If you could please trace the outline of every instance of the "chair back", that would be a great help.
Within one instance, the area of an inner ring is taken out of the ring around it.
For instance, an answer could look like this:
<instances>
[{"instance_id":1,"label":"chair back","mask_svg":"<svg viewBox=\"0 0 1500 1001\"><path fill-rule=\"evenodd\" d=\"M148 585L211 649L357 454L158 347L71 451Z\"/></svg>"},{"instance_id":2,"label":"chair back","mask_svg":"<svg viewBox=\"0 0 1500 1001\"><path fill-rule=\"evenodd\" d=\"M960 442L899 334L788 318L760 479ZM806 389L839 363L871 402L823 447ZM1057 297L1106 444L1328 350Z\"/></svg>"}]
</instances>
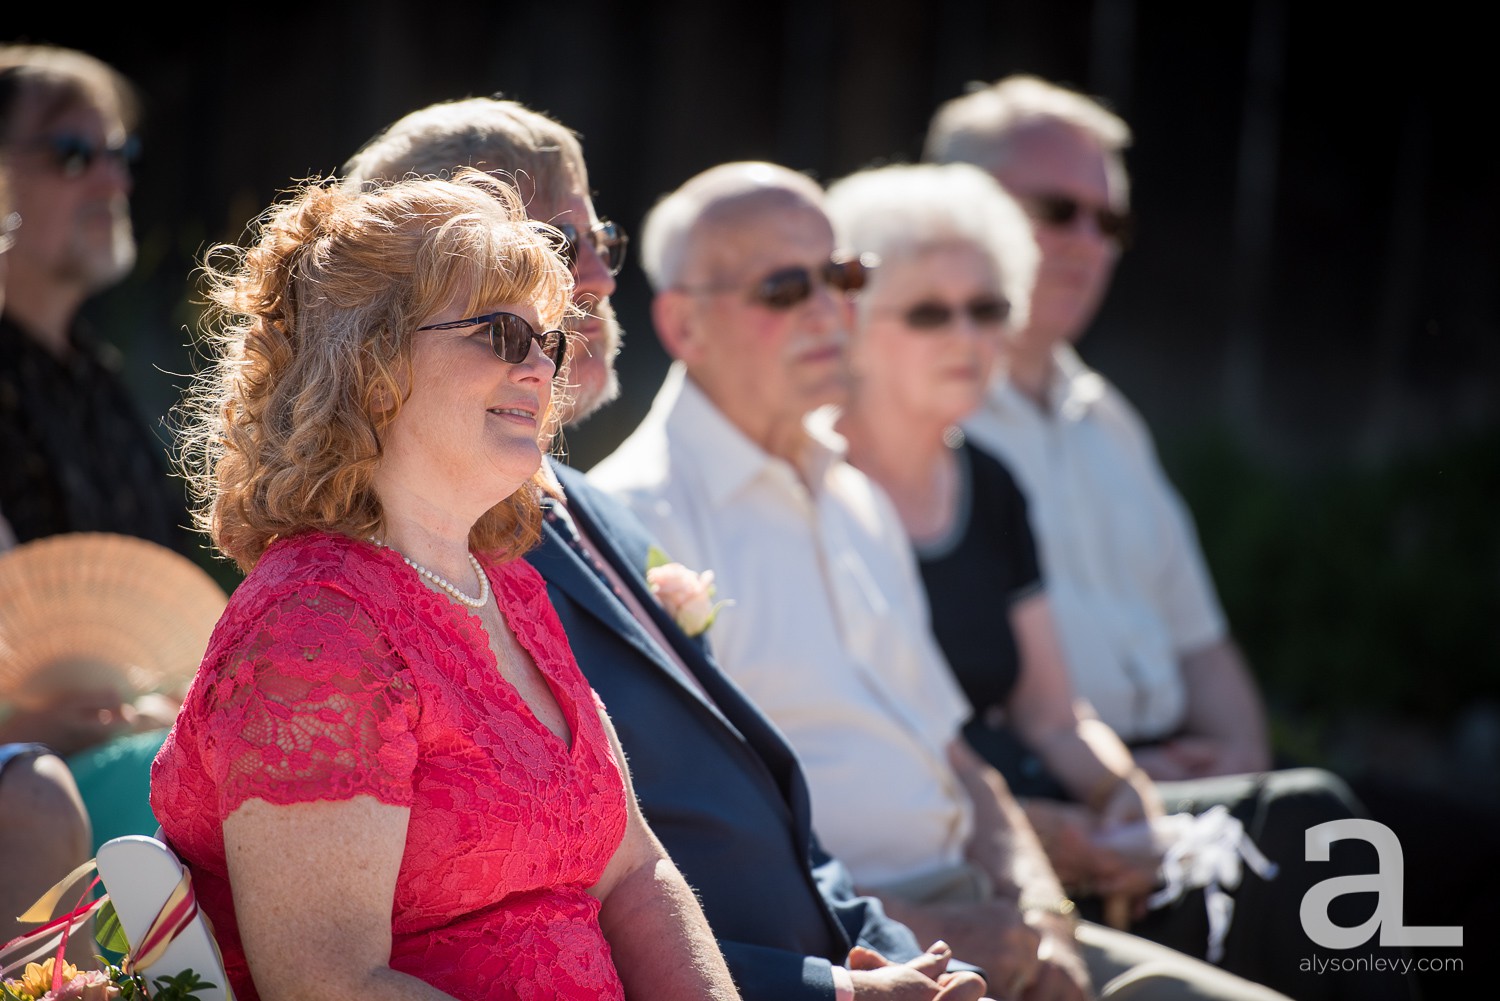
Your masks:
<instances>
[{"instance_id":1,"label":"chair back","mask_svg":"<svg viewBox=\"0 0 1500 1001\"><path fill-rule=\"evenodd\" d=\"M189 883L185 897L179 890L186 870L168 846L156 838L139 835L125 835L103 843L96 854L98 872L110 896L133 955L149 961L137 967L149 984L156 976L173 976L189 968L216 987L195 992L202 1001L234 1001L208 921L198 910ZM150 956L153 941L166 940L165 947Z\"/></svg>"}]
</instances>

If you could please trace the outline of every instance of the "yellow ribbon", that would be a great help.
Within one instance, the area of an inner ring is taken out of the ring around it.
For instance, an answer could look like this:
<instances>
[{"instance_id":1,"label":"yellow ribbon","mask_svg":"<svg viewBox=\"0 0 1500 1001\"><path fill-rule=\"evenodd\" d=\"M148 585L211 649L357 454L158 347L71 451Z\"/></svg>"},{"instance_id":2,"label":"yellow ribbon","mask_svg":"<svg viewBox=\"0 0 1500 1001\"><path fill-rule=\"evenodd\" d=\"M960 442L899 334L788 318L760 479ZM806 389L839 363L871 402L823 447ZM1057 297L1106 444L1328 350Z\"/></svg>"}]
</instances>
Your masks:
<instances>
[{"instance_id":1,"label":"yellow ribbon","mask_svg":"<svg viewBox=\"0 0 1500 1001\"><path fill-rule=\"evenodd\" d=\"M80 878L96 869L96 861L91 859L81 864L47 891L23 914L17 918L20 922L31 924L44 923L51 919L53 912L67 890Z\"/></svg>"},{"instance_id":2,"label":"yellow ribbon","mask_svg":"<svg viewBox=\"0 0 1500 1001\"><path fill-rule=\"evenodd\" d=\"M180 933L198 913L196 902L192 894L190 872L184 867L181 877L150 926L136 945L137 953L133 958L127 958L127 969L137 969L153 966Z\"/></svg>"}]
</instances>

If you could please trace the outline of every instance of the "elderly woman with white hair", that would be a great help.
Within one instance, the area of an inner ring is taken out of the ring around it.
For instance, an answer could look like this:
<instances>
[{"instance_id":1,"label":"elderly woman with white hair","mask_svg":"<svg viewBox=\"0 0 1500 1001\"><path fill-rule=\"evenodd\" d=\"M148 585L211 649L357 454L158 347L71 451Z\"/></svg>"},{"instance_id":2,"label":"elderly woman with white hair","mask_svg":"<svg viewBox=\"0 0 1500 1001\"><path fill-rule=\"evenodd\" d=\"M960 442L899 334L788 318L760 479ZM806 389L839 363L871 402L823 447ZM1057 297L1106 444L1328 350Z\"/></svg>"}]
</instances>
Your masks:
<instances>
[{"instance_id":1,"label":"elderly woman with white hair","mask_svg":"<svg viewBox=\"0 0 1500 1001\"><path fill-rule=\"evenodd\" d=\"M832 184L825 202L841 245L852 252L878 254L882 262L859 298L850 355L854 388L837 428L847 439L849 460L881 485L892 499L913 545L929 601L934 634L975 712L963 730L970 744L1004 776L1022 803L1065 889L1079 896L1083 911L1152 940L1220 964L1230 972L1304 998L1404 996L1399 977L1372 993L1363 981L1346 985L1297 979L1295 958L1307 945L1295 927L1265 919L1294 911L1310 884L1329 874L1311 869L1300 857L1303 830L1312 823L1351 815L1349 805L1301 778L1270 784L1261 776L1155 784L1144 774L1119 736L1074 691L1048 601L1023 494L1001 461L965 440L957 426L980 406L1009 335L1024 328L1039 253L1021 208L984 171L966 164L884 166L859 172ZM1212 830L1228 834L1211 848L1249 860L1231 900L1217 884L1202 887L1203 903L1176 895L1200 884L1174 877L1148 914L1146 906L1160 879L1161 840L1131 846L1135 821L1153 821L1157 833L1179 831L1194 814L1192 844ZM1281 870L1274 880L1257 843ZM1179 814L1162 821L1164 799Z\"/></svg>"},{"instance_id":2,"label":"elderly woman with white hair","mask_svg":"<svg viewBox=\"0 0 1500 1001\"><path fill-rule=\"evenodd\" d=\"M1023 496L1001 461L964 441L956 426L980 405L1008 332L1024 321L1038 253L1022 210L986 173L965 164L875 167L840 180L828 189L828 209L843 244L855 252L879 254L881 265L859 299L850 359L855 390L837 428L848 439L849 459L881 485L894 502L915 548L931 606L933 630L976 713L965 734L1004 773L1009 762L997 750L1004 722L1062 784L1056 794L1088 809L1088 826L1062 822L1079 814L1077 806L1027 806L1065 885L1138 900L1150 889L1153 873L1115 853L1092 848L1079 837L1161 815L1161 799L1122 741L1074 696L1042 581Z\"/></svg>"}]
</instances>

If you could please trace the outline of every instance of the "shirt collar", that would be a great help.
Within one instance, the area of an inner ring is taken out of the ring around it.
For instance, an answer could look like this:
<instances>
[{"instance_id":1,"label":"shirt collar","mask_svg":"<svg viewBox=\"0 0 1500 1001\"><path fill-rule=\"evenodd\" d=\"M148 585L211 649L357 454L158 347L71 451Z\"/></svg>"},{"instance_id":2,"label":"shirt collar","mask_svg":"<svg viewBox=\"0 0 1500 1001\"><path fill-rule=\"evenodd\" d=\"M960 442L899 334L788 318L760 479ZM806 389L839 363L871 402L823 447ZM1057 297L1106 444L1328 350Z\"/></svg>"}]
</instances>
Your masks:
<instances>
[{"instance_id":1,"label":"shirt collar","mask_svg":"<svg viewBox=\"0 0 1500 1001\"><path fill-rule=\"evenodd\" d=\"M1070 345L1058 345L1054 350L1054 362L1052 378L1047 390L1048 416L1055 415L1063 420L1074 421L1083 419L1106 396L1106 383L1102 376L1085 364ZM1036 406L1019 392L1003 374L993 382L989 395L992 403L1002 410L1025 409L1035 414Z\"/></svg>"},{"instance_id":2,"label":"shirt collar","mask_svg":"<svg viewBox=\"0 0 1500 1001\"><path fill-rule=\"evenodd\" d=\"M831 429L836 412L831 407L812 412L804 421L806 436L795 468L785 460L762 449L729 420L687 374L682 361L673 362L652 406L653 413L662 412L669 437L689 451L713 505L722 506L762 475L799 478L809 484L820 484L830 467L842 459L845 451L844 439Z\"/></svg>"}]
</instances>

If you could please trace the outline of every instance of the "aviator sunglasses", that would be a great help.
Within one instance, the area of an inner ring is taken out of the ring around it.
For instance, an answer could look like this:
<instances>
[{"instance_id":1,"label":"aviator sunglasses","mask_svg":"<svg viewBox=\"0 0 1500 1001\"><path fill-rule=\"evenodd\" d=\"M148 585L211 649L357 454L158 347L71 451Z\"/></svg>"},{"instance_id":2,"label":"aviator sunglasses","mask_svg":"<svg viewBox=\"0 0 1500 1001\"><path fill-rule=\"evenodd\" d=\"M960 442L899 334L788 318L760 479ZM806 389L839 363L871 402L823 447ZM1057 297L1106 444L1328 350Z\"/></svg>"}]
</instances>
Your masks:
<instances>
[{"instance_id":1,"label":"aviator sunglasses","mask_svg":"<svg viewBox=\"0 0 1500 1001\"><path fill-rule=\"evenodd\" d=\"M792 309L809 299L813 293L816 281L842 293L856 292L864 288L879 260L871 253L852 258L836 257L812 269L802 266L793 266L776 270L767 275L749 289L749 300L772 310L783 311ZM739 286L706 286L680 289L686 292L716 293L736 290Z\"/></svg>"},{"instance_id":2,"label":"aviator sunglasses","mask_svg":"<svg viewBox=\"0 0 1500 1001\"><path fill-rule=\"evenodd\" d=\"M419 331L456 329L487 324L491 350L501 360L510 364L520 364L526 360L533 340L539 342L543 354L552 361L556 369L561 370L567 353L567 335L561 330L554 329L539 332L523 317L507 312L497 312L474 317L420 327Z\"/></svg>"},{"instance_id":3,"label":"aviator sunglasses","mask_svg":"<svg viewBox=\"0 0 1500 1001\"><path fill-rule=\"evenodd\" d=\"M1062 229L1071 227L1083 212L1091 214L1100 233L1123 248L1129 245L1134 222L1129 212L1122 212L1106 207L1098 207L1087 205L1069 196L1057 194L1043 194L1024 199L1033 217L1048 226Z\"/></svg>"},{"instance_id":4,"label":"aviator sunglasses","mask_svg":"<svg viewBox=\"0 0 1500 1001\"><path fill-rule=\"evenodd\" d=\"M63 133L38 140L32 145L49 153L58 172L66 178L78 178L87 173L99 159L112 159L127 170L139 158L140 144L138 137L132 135L115 144L102 144L80 135Z\"/></svg>"},{"instance_id":5,"label":"aviator sunglasses","mask_svg":"<svg viewBox=\"0 0 1500 1001\"><path fill-rule=\"evenodd\" d=\"M618 275L623 268L629 239L622 227L611 221L603 220L593 226L587 237L611 275ZM582 237L577 227L569 223L560 223L555 226L566 242L560 251L571 270L576 270Z\"/></svg>"},{"instance_id":6,"label":"aviator sunglasses","mask_svg":"<svg viewBox=\"0 0 1500 1001\"><path fill-rule=\"evenodd\" d=\"M946 328L953 323L959 314L966 314L973 325L978 327L1002 324L1008 319L1011 311L1011 304L1004 298L986 296L975 298L957 306L935 301L918 302L901 313L902 319L909 328L922 331L934 331Z\"/></svg>"}]
</instances>

